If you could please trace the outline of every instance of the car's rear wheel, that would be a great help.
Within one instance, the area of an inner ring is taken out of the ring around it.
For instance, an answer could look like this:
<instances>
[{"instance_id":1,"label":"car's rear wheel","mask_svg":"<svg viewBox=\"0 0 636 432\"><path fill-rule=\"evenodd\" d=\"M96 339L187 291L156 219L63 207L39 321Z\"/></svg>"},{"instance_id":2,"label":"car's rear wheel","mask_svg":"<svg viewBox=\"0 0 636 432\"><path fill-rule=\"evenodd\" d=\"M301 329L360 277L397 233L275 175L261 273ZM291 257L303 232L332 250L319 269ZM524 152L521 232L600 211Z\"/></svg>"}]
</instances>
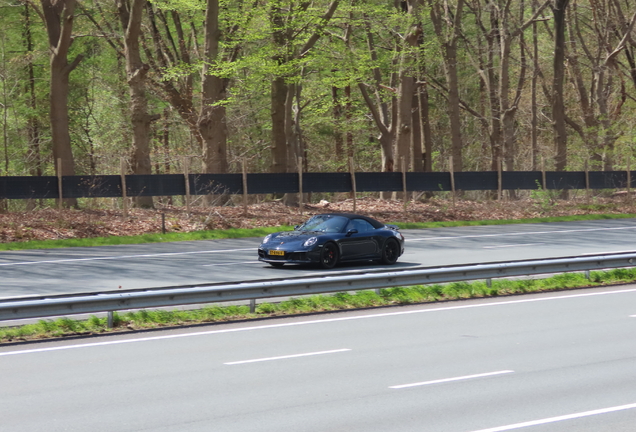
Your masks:
<instances>
[{"instance_id":1,"label":"car's rear wheel","mask_svg":"<svg viewBox=\"0 0 636 432\"><path fill-rule=\"evenodd\" d=\"M339 251L337 246L335 243L329 242L324 245L321 251L320 258L320 264L322 268L330 269L334 267L338 263L339 257Z\"/></svg>"},{"instance_id":2,"label":"car's rear wheel","mask_svg":"<svg viewBox=\"0 0 636 432\"><path fill-rule=\"evenodd\" d=\"M269 263L272 267L279 268L280 268L284 266L284 263L278 262L271 262Z\"/></svg>"},{"instance_id":3,"label":"car's rear wheel","mask_svg":"<svg viewBox=\"0 0 636 432\"><path fill-rule=\"evenodd\" d=\"M398 259L400 251L400 247L397 241L390 237L385 243L383 248L381 260L382 264L391 265L395 264Z\"/></svg>"}]
</instances>

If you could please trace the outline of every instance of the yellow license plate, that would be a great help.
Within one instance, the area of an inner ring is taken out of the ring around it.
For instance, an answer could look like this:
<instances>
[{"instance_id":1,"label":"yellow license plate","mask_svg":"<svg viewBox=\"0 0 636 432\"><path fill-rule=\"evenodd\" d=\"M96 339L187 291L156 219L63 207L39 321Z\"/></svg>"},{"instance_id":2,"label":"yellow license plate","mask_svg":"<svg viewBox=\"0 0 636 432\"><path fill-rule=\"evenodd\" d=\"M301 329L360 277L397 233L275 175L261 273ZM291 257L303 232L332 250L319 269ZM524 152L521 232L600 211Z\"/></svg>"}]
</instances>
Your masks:
<instances>
[{"instance_id":1,"label":"yellow license plate","mask_svg":"<svg viewBox=\"0 0 636 432\"><path fill-rule=\"evenodd\" d=\"M284 256L285 252L280 250L270 250L269 253L269 255L278 256Z\"/></svg>"}]
</instances>

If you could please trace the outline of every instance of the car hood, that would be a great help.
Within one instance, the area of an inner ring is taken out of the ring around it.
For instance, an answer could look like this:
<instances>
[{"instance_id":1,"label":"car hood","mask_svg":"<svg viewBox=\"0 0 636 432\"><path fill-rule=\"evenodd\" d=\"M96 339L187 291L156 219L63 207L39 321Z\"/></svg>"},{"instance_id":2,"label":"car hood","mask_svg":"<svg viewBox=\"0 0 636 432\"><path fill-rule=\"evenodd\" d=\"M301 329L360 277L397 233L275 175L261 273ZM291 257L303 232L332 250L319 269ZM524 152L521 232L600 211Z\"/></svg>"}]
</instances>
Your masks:
<instances>
[{"instance_id":1,"label":"car hood","mask_svg":"<svg viewBox=\"0 0 636 432\"><path fill-rule=\"evenodd\" d=\"M272 247L281 244L297 242L303 242L312 237L315 237L323 233L318 232L305 231L289 231L285 232L274 233L268 242L263 244Z\"/></svg>"}]
</instances>

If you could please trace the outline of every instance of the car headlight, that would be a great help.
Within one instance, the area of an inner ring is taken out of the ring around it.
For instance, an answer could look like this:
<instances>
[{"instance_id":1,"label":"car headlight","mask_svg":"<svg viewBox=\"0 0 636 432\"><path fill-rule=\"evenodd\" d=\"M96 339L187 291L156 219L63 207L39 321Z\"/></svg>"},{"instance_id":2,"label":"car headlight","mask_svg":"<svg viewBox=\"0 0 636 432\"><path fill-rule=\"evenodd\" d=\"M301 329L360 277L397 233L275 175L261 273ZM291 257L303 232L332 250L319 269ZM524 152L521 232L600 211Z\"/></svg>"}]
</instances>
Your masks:
<instances>
[{"instance_id":1,"label":"car headlight","mask_svg":"<svg viewBox=\"0 0 636 432\"><path fill-rule=\"evenodd\" d=\"M303 243L303 246L307 247L312 246L317 243L318 238L316 237L312 237L308 239Z\"/></svg>"},{"instance_id":2,"label":"car headlight","mask_svg":"<svg viewBox=\"0 0 636 432\"><path fill-rule=\"evenodd\" d=\"M271 238L273 234L268 234L270 235L267 235L264 239L262 243L264 244L268 242Z\"/></svg>"}]
</instances>

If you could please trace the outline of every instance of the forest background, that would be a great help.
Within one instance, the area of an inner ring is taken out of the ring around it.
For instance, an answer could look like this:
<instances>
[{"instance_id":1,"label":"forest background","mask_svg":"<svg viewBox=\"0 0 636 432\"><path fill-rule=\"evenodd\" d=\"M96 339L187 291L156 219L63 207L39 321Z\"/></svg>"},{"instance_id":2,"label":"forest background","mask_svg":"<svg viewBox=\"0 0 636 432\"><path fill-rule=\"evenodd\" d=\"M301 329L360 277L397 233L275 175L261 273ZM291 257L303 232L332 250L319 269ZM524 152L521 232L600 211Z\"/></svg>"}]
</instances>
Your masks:
<instances>
[{"instance_id":1,"label":"forest background","mask_svg":"<svg viewBox=\"0 0 636 432\"><path fill-rule=\"evenodd\" d=\"M403 163L408 171L469 171L508 170L624 170L633 152L636 105L636 5L630 0L368 0L328 1L264 0L242 1L206 0L0 0L0 101L2 129L1 176L40 175L119 174L125 157L125 171L134 174L169 173L191 172L214 173L241 172L244 162L249 172L297 172L299 159L305 171L321 172L348 171L351 158L359 171L400 171ZM136 197L137 207L153 207L153 197Z\"/></svg>"}]
</instances>

